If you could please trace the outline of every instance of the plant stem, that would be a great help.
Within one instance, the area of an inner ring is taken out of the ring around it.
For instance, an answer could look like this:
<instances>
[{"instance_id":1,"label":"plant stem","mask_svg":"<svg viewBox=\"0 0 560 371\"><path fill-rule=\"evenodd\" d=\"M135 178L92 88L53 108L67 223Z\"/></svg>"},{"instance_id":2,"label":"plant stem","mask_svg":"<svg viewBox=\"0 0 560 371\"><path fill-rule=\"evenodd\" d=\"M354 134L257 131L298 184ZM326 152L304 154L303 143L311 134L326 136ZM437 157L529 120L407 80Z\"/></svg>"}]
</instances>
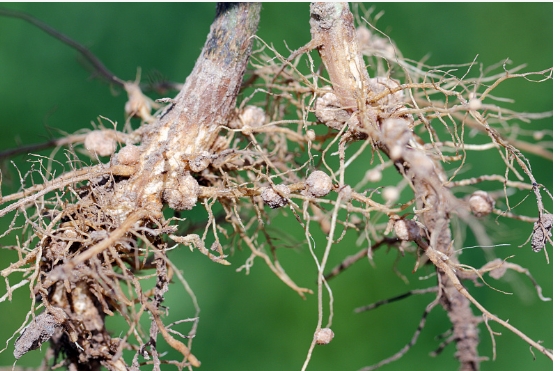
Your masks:
<instances>
[{"instance_id":1,"label":"plant stem","mask_svg":"<svg viewBox=\"0 0 560 371\"><path fill-rule=\"evenodd\" d=\"M131 191L138 195L135 207L145 207L151 210L156 216L161 212L164 190L175 188L180 181L180 177L190 170L187 165L188 161L204 151L210 151L222 126L227 125L233 111L251 51L252 37L256 32L259 20L260 4L254 3L217 4L217 13L206 42L193 70L173 103L145 133L142 141L145 147L137 176L131 178Z\"/></svg>"}]
</instances>

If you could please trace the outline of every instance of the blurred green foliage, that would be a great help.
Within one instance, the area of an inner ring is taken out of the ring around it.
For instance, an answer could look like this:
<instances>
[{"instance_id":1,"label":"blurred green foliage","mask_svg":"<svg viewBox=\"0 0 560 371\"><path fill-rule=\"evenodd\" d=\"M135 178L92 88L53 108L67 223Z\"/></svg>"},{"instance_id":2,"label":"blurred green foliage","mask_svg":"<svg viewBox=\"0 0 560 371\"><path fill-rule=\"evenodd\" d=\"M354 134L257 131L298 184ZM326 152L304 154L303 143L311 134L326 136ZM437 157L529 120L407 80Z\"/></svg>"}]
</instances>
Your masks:
<instances>
[{"instance_id":1,"label":"blurred green foliage","mask_svg":"<svg viewBox=\"0 0 560 371\"><path fill-rule=\"evenodd\" d=\"M213 263L197 252L180 249L171 254L197 296L202 312L193 351L202 362L203 370L296 370L301 368L316 325L317 309L316 295L302 300L271 273L262 261L257 260L249 275L234 272L248 257L248 251L236 251L231 258L232 266L226 267ZM91 77L75 51L21 20L0 17L0 150L37 142L89 127L101 114L123 126L126 95ZM375 10L385 12L375 26L389 35L407 58L418 60L429 54L428 65L466 63L475 59L488 67L508 57L515 65L528 63L526 70L541 70L552 66L552 3L375 3ZM204 42L214 15L214 4L170 3L15 3L2 6L27 12L88 47L121 79L133 80L140 66L143 78L157 70L172 81L183 81L192 68ZM414 297L361 314L352 313L354 308L416 288L435 284L435 277L422 280L431 270L422 268L413 276L414 257L403 258L395 266L410 278L408 286L392 271L397 252L377 251L374 257L375 267L364 261L330 282L335 295L334 340L330 345L316 348L309 370L355 370L388 357L403 347L411 338L432 296ZM472 294L488 309L548 347L552 347L552 304L539 301L526 276L508 274L509 282L487 279L490 284L513 295L506 295L486 287L472 288ZM302 3L264 3L258 35L286 56L309 40L309 5ZM518 248L530 234L532 225L501 220L487 219L495 243L506 242L511 246L495 248L499 257L515 255L511 260L528 268L549 297L552 293L552 266L546 264L543 253L534 254L528 245ZM386 366L382 370L457 370L453 344L435 359L427 355L442 341L436 337L450 328L444 310L437 308L427 317L427 324L416 345L400 360ZM534 361L528 346L520 339L492 322L492 328L503 334L497 337L497 360L483 363L482 370L550 370L553 364L539 353ZM294 247L279 251L280 258L289 274L301 285L315 289L315 266L304 244L298 244L303 234L299 229L277 225L279 239L288 230L294 233L286 242ZM507 104L519 111L539 112L552 110L552 81L537 85L524 81L507 81L499 92L515 101L515 105ZM23 289L16 292L13 303L0 303L0 340L5 341L23 321L29 306L29 299ZM192 315L192 303L180 286L171 289L164 304L171 308L169 321ZM528 156L538 181L552 190L552 162ZM366 245L357 246L351 233L332 253L329 268ZM2 193L6 195L18 187L18 178L8 162L2 164ZM495 164L483 156L473 164L479 174L503 173L505 167L496 155ZM492 347L487 330L481 325L480 355L492 358ZM476 266L482 265L483 252L472 249L464 251L463 260ZM24 356L17 364L21 366L37 366L40 359L39 351ZM16 258L12 251L0 250L0 270L6 267ZM552 118L529 125L518 123L524 129L552 129ZM12 365L13 339L0 357L0 365ZM533 195L517 210L533 216L536 212ZM23 169L26 155L13 159ZM466 244L476 245L471 235ZM1 221L3 231L7 226L7 221ZM3 239L3 245L15 242ZM547 197L546 206L553 210Z\"/></svg>"}]
</instances>

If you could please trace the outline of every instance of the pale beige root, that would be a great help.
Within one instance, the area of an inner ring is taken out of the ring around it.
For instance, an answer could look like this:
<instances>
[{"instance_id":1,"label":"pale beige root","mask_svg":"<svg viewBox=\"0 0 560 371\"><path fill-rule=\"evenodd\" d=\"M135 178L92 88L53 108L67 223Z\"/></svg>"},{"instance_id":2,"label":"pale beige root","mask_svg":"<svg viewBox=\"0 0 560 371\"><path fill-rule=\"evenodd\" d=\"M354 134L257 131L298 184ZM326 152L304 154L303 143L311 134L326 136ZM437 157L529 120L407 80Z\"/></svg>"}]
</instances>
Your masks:
<instances>
[{"instance_id":1,"label":"pale beige root","mask_svg":"<svg viewBox=\"0 0 560 371\"><path fill-rule=\"evenodd\" d=\"M483 311L484 318L494 320L502 324L506 323L480 306L459 282L453 267L460 266L451 235L450 222L453 213L466 218L465 206L449 191L447 177L437 157L429 156L416 142L413 131L413 118L402 103L404 98L402 89L412 88L387 79L369 78L360 50L351 12L346 3L313 3L311 7L311 29L312 41L296 52L302 53L314 48L318 50L327 71L333 93L327 93L317 100L316 109L318 119L335 130L347 130L357 139L367 138L387 155L415 193L417 220L422 223L423 233L412 221L395 225L397 236L404 241L415 241L435 266L438 274L440 288L438 302L447 312L453 327L453 337L457 350L455 356L459 360L461 370L478 370L481 359L478 355L478 325L481 321L471 310L471 303ZM490 129L480 114L474 110L471 116L489 131L493 142L504 147L516 157L519 164L535 184L531 175L517 151L504 141L494 129ZM494 200L476 195L481 200L471 198L471 207L476 216L481 217L493 211ZM506 326L551 359L552 353L508 324ZM533 187L538 200L539 214L543 213L539 191ZM308 364L316 339L314 339L303 368ZM467 108L473 110L481 107L467 104ZM429 129L436 141L434 129ZM320 314L318 326L322 325ZM504 79L497 80L496 85ZM399 196L389 198L396 200ZM480 205L480 201L488 204Z\"/></svg>"},{"instance_id":2,"label":"pale beige root","mask_svg":"<svg viewBox=\"0 0 560 371\"><path fill-rule=\"evenodd\" d=\"M185 358L175 362L178 367L198 367L202 363L191 353L192 335L187 344L175 339L163 321L165 313L161 305L169 283L177 269L167 271L167 244L162 238L177 231L163 216L163 209L166 205L178 211L190 209L196 205L201 191L196 179L191 175L190 160L212 152L219 130L231 120L259 19L260 4L220 4L203 52L179 94L155 120L151 115L153 104L140 91L137 83L123 83L130 99L125 108L127 115L140 117L149 123L133 134L134 138L109 130L95 130L73 141L82 140L92 156L113 156L111 163L73 171L3 199L3 203L15 201L0 211L0 216L20 209L35 228L35 235L41 240L33 250L18 248L22 255L20 261L1 271L4 277L20 270L31 274L29 283L44 309L16 342L16 358L50 340L56 351L63 355L64 364L72 370L98 370L102 366L115 371L135 369L138 355L151 360L156 371L164 361L157 347L158 334ZM105 326L105 316L122 315L131 327L126 338L113 338ZM145 290L140 281L150 278L134 272L156 268L156 288ZM140 317L144 311L150 314L152 323L148 338L141 338ZM123 349L135 350L134 365L123 357ZM52 208L44 220L40 206L46 200ZM59 193L51 194L67 187L72 191L69 199ZM115 154L117 141L129 143ZM25 210L36 207L38 213L33 216ZM137 343L132 343L128 337L136 337Z\"/></svg>"}]
</instances>

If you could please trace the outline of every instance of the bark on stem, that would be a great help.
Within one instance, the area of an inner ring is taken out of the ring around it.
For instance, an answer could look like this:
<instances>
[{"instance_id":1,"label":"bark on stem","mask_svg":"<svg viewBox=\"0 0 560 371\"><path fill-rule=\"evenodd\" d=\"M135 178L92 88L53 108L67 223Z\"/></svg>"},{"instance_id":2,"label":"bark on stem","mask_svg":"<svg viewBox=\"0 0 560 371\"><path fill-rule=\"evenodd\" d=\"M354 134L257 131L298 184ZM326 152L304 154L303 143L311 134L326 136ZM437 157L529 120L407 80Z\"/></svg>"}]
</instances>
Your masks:
<instances>
[{"instance_id":1,"label":"bark on stem","mask_svg":"<svg viewBox=\"0 0 560 371\"><path fill-rule=\"evenodd\" d=\"M312 39L317 43L317 48L326 68L335 93L339 99L342 106L347 109L357 108L357 102L365 99L365 91L368 75L363 58L359 49L356 39L352 13L350 11L347 3L332 3L328 4L314 3L311 6L311 18L310 22Z\"/></svg>"},{"instance_id":2,"label":"bark on stem","mask_svg":"<svg viewBox=\"0 0 560 371\"><path fill-rule=\"evenodd\" d=\"M228 3L218 5L215 19L202 52L192 72L177 96L143 137L144 151L138 166L139 170L136 176L130 179L131 188L136 197L129 201L131 208L144 207L151 211L153 216L159 216L164 202L166 189L175 190L189 172L188 161L204 151L212 152L211 148L217 137L221 126L227 124L235 104L251 51L252 37L256 32L259 20L260 3Z\"/></svg>"}]
</instances>

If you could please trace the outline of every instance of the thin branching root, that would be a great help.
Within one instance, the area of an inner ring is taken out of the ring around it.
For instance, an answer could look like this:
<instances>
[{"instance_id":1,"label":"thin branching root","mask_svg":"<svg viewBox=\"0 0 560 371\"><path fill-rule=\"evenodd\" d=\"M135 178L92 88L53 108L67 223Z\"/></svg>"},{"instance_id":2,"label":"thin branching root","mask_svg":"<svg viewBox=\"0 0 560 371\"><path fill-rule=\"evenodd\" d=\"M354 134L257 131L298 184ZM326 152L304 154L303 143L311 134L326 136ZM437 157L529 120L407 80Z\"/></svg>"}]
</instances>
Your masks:
<instances>
[{"instance_id":1,"label":"thin branching root","mask_svg":"<svg viewBox=\"0 0 560 371\"><path fill-rule=\"evenodd\" d=\"M439 305L447 312L452 330L435 353L454 342L461 370L479 370L482 358L479 354L479 327L484 323L494 341L493 321L499 323L552 360L552 351L482 306L464 286L465 280L487 285L484 274L499 280L508 269L529 277L541 300L549 300L526 268L498 257L477 268L460 263L463 240L454 234L452 223L467 225L482 244L489 241L484 224L493 217L528 221L527 236L535 253L551 244L552 214L545 208L547 191L538 183L522 151L551 159L551 149L509 136L513 120L532 121L552 115L520 113L500 107L494 90L507 79L520 79L540 83L552 80L552 69L523 73L505 63L484 71L476 61L465 65L431 67L404 59L394 43L364 19L356 29L353 16L346 3L315 3L311 5L311 41L286 58L254 35L258 24L259 4L219 5L205 49L176 97L152 101L144 95L139 81L126 82L113 75L87 49L25 14L5 10L0 14L24 19L80 51L105 79L125 90L130 98L125 108L128 120L123 131L106 118L91 130L46 143L56 148L51 158L35 157L31 171L19 175L22 189L1 199L0 218L11 218L10 228L2 235L18 234L17 260L1 271L8 292L0 301L11 300L14 290L29 286L33 302L27 319L15 336L15 359L49 341L54 352L47 353L72 370L137 370L144 365L158 371L165 362L185 369L202 365L191 351L200 313L194 295L167 253L178 244L197 250L214 262L229 266L228 253L235 245L244 246L249 256L238 270L248 273L255 262L265 263L280 280L302 297L317 294L318 320L302 369L307 369L315 346L335 342L333 296L329 282L362 258L373 259L374 251L385 246L418 256L415 270L422 266L433 270L438 284L356 309L359 313L416 294L435 294L410 342L397 354L362 370L371 370L402 357L416 342L432 309ZM316 269L316 291L298 285L280 263L273 225L277 217L289 219L301 227ZM179 280L191 295L196 311L188 335L179 332L165 321L168 309L162 304L172 278ZM504 173L461 178L470 153L484 150L503 163ZM328 261L331 249L354 234L364 247L340 263ZM181 232L182 214L198 205L208 212L207 222L195 231ZM509 198L515 191L528 193L535 199L534 216L516 214ZM120 316L128 323L129 331L116 338L106 326L106 316ZM347 175L359 161L373 164L358 183L349 185ZM178 361L158 352L161 339L180 354ZM60 164L54 157L59 148L67 148L64 174L53 171ZM401 181L384 185L383 179L395 169ZM149 329L140 327L141 315L147 314L151 322ZM138 129L131 130L132 119L143 122ZM175 211L175 217L164 216L166 207ZM471 143L467 131L480 134ZM236 100L241 88L248 98ZM18 153L5 151L0 156L8 157ZM316 49L321 63L312 57ZM248 78L241 82L248 66ZM337 265L328 273L325 267Z\"/></svg>"}]
</instances>

